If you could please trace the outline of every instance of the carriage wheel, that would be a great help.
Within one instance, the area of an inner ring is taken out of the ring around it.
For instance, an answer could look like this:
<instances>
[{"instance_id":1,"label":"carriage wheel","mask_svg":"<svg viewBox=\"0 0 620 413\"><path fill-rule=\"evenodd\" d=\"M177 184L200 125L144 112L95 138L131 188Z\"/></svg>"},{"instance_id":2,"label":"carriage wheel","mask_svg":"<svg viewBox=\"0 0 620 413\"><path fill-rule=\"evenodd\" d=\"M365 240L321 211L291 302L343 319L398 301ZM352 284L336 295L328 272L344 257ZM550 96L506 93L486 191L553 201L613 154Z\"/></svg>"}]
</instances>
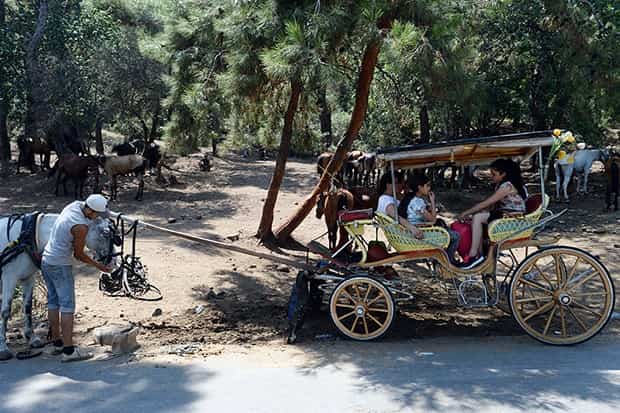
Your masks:
<instances>
[{"instance_id":1,"label":"carriage wheel","mask_svg":"<svg viewBox=\"0 0 620 413\"><path fill-rule=\"evenodd\" d=\"M332 320L339 331L347 337L357 340L365 341L375 339L385 334L390 327L394 318L395 310L395 302L388 288L378 281L372 278L364 276L357 276L343 280L337 285L330 298L330 313Z\"/></svg>"},{"instance_id":2,"label":"carriage wheel","mask_svg":"<svg viewBox=\"0 0 620 413\"><path fill-rule=\"evenodd\" d=\"M603 264L591 255L579 249L568 247L551 247L539 251L529 256L516 270L512 280L509 299L514 318L523 329L532 337L547 344L566 345L581 343L596 335L606 324L611 317L615 301L615 293L612 279Z\"/></svg>"}]
</instances>

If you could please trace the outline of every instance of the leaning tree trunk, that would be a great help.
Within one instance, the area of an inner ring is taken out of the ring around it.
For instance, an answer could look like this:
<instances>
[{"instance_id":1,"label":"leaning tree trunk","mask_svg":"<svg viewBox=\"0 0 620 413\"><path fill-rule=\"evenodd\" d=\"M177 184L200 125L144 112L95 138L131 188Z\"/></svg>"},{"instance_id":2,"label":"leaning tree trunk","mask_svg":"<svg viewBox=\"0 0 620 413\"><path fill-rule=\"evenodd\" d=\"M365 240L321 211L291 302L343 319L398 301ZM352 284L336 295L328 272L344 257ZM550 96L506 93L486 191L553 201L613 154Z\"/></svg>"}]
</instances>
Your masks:
<instances>
[{"instance_id":1,"label":"leaning tree trunk","mask_svg":"<svg viewBox=\"0 0 620 413\"><path fill-rule=\"evenodd\" d=\"M360 72L358 80L355 103L348 129L340 142L334 155L323 173L319 182L311 193L298 208L275 232L276 239L281 244L285 244L290 241L290 235L303 221L315 205L317 196L328 188L331 179L342 166L346 153L351 149L353 141L356 139L364 121L368 103L369 92L383 38L375 38L367 45L362 59ZM378 25L381 30L390 29L393 17L383 17Z\"/></svg>"},{"instance_id":2,"label":"leaning tree trunk","mask_svg":"<svg viewBox=\"0 0 620 413\"><path fill-rule=\"evenodd\" d=\"M291 80L291 89L289 103L285 115L278 155L274 171L262 212L262 216L256 236L263 242L271 242L275 238L273 234L272 227L274 215L274 209L281 184L284 176L286 163L290 148L294 118L297 110L299 99L302 89L302 84L299 79Z\"/></svg>"},{"instance_id":3,"label":"leaning tree trunk","mask_svg":"<svg viewBox=\"0 0 620 413\"><path fill-rule=\"evenodd\" d=\"M99 117L98 117L96 121L95 130L95 145L97 154L102 155L104 154L104 147L103 143L102 134L103 119Z\"/></svg>"},{"instance_id":4,"label":"leaning tree trunk","mask_svg":"<svg viewBox=\"0 0 620 413\"><path fill-rule=\"evenodd\" d=\"M41 85L37 85L36 79L39 77L38 70L37 51L43 36L47 24L48 10L48 0L40 0L37 23L34 34L30 37L26 45L26 77L25 85L26 97L26 110L24 128L25 137L34 137L36 134L36 107L43 101Z\"/></svg>"}]
</instances>

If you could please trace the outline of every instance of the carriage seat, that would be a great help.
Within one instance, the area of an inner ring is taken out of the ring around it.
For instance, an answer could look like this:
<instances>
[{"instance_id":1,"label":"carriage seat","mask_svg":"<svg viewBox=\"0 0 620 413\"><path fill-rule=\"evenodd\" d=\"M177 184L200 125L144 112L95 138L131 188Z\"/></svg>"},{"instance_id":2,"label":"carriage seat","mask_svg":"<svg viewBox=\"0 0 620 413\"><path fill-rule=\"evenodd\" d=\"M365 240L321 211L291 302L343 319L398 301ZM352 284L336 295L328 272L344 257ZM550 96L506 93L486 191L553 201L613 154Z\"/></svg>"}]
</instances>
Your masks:
<instances>
[{"instance_id":1,"label":"carriage seat","mask_svg":"<svg viewBox=\"0 0 620 413\"><path fill-rule=\"evenodd\" d=\"M531 237L534 231L534 227L523 232L515 233L538 222L542 216L549 203L549 196L545 195L543 200L542 194L535 194L525 199L526 209L525 214L509 215L491 222L488 227L488 237L491 242L498 242L510 239L523 239Z\"/></svg>"},{"instance_id":2,"label":"carriage seat","mask_svg":"<svg viewBox=\"0 0 620 413\"><path fill-rule=\"evenodd\" d=\"M442 227L434 226L422 227L418 228L424 233L424 239L419 239L415 238L412 233L392 218L377 212L375 215L375 224L382 229L389 243L398 253L439 249L445 249L449 245L450 239L448 231Z\"/></svg>"}]
</instances>

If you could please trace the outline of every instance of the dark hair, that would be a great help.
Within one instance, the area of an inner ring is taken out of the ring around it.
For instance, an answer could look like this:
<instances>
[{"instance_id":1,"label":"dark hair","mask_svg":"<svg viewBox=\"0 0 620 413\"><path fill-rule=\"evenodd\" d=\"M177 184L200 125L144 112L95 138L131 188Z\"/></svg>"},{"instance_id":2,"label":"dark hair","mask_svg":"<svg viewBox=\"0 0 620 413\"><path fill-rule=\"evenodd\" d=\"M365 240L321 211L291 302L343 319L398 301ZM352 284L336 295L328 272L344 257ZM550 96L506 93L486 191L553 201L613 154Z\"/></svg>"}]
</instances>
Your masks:
<instances>
[{"instance_id":1,"label":"dark hair","mask_svg":"<svg viewBox=\"0 0 620 413\"><path fill-rule=\"evenodd\" d=\"M424 185L431 181L425 174L416 173L408 176L407 184L409 191L402 200L399 205L398 210L398 214L404 218L407 218L407 211L410 203L415 196L420 186Z\"/></svg>"},{"instance_id":2,"label":"dark hair","mask_svg":"<svg viewBox=\"0 0 620 413\"><path fill-rule=\"evenodd\" d=\"M490 168L491 168L505 174L504 179L503 177L502 182L510 182L515 188L518 192L521 197L525 200L527 198L525 188L521 174L521 170L519 164L511 160L512 159L498 159L491 163Z\"/></svg>"},{"instance_id":3,"label":"dark hair","mask_svg":"<svg viewBox=\"0 0 620 413\"><path fill-rule=\"evenodd\" d=\"M379 196L385 193L388 184L391 184L392 177L391 176L391 172L389 171L384 173L381 177L379 181L378 188L378 192L377 192ZM400 171L395 171L395 180L399 183L403 181L403 173Z\"/></svg>"}]
</instances>

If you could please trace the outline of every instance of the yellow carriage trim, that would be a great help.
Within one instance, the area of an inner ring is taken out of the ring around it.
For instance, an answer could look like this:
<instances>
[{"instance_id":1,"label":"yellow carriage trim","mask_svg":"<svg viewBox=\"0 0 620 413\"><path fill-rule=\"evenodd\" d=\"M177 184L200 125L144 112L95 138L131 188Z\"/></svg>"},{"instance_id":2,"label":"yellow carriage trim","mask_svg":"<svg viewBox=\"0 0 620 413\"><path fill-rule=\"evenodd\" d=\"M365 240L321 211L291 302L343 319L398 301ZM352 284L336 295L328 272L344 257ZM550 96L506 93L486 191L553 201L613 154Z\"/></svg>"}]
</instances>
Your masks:
<instances>
[{"instance_id":1,"label":"yellow carriage trim","mask_svg":"<svg viewBox=\"0 0 620 413\"><path fill-rule=\"evenodd\" d=\"M418 251L433 249L445 249L449 244L450 239L449 234L444 228L436 226L424 227L418 227L424 234L424 239L416 239L413 234L393 219L381 213L375 213L375 220L377 224L383 231L390 245L399 253L405 252Z\"/></svg>"},{"instance_id":2,"label":"yellow carriage trim","mask_svg":"<svg viewBox=\"0 0 620 413\"><path fill-rule=\"evenodd\" d=\"M518 217L507 217L495 220L490 223L488 229L489 241L496 242L504 241L510 239L521 239L531 237L535 228L520 232L519 231L535 224L540 220L549 202L549 196L545 195L544 200L538 208L531 213Z\"/></svg>"}]
</instances>

